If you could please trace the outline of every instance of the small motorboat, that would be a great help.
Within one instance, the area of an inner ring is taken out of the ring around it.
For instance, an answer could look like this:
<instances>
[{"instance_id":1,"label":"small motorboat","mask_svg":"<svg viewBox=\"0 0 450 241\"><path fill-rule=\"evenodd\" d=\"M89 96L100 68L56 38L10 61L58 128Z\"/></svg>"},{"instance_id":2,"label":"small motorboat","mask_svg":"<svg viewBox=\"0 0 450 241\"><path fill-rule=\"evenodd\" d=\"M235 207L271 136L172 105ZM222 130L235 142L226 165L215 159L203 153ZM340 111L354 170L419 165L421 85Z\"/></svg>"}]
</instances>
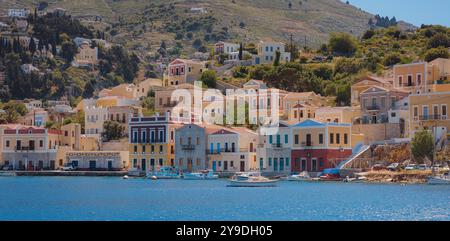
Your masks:
<instances>
[{"instance_id":1,"label":"small motorboat","mask_svg":"<svg viewBox=\"0 0 450 241\"><path fill-rule=\"evenodd\" d=\"M446 174L434 176L430 176L428 179L428 184L435 185L449 185L450 183L450 177L449 173L444 173Z\"/></svg>"},{"instance_id":2,"label":"small motorboat","mask_svg":"<svg viewBox=\"0 0 450 241\"><path fill-rule=\"evenodd\" d=\"M231 187L276 187L279 180L271 180L267 178L262 176L258 173L250 172L252 173L242 173L234 175L229 181L229 185L226 186Z\"/></svg>"},{"instance_id":3,"label":"small motorboat","mask_svg":"<svg viewBox=\"0 0 450 241\"><path fill-rule=\"evenodd\" d=\"M218 175L214 174L215 173L211 170L205 170L201 172L187 173L186 172L183 176L184 179L189 180L208 180L217 179L219 178Z\"/></svg>"},{"instance_id":4,"label":"small motorboat","mask_svg":"<svg viewBox=\"0 0 450 241\"><path fill-rule=\"evenodd\" d=\"M157 179L178 179L182 177L182 176L175 168L168 166L162 166L156 171L151 171L147 172L146 177L154 180Z\"/></svg>"},{"instance_id":5,"label":"small motorboat","mask_svg":"<svg viewBox=\"0 0 450 241\"><path fill-rule=\"evenodd\" d=\"M285 180L290 181L311 181L311 178L308 172L305 171L298 174L291 175L285 178Z\"/></svg>"},{"instance_id":6,"label":"small motorboat","mask_svg":"<svg viewBox=\"0 0 450 241\"><path fill-rule=\"evenodd\" d=\"M129 179L129 176L127 175L125 175L121 178L125 179Z\"/></svg>"},{"instance_id":7,"label":"small motorboat","mask_svg":"<svg viewBox=\"0 0 450 241\"><path fill-rule=\"evenodd\" d=\"M127 176L130 177L139 177L143 176L144 172L145 171L142 171L136 168L130 168L132 169L128 170Z\"/></svg>"},{"instance_id":8,"label":"small motorboat","mask_svg":"<svg viewBox=\"0 0 450 241\"><path fill-rule=\"evenodd\" d=\"M328 174L321 175L320 177L320 181L341 181L341 179L339 175L331 174L328 173Z\"/></svg>"}]
</instances>

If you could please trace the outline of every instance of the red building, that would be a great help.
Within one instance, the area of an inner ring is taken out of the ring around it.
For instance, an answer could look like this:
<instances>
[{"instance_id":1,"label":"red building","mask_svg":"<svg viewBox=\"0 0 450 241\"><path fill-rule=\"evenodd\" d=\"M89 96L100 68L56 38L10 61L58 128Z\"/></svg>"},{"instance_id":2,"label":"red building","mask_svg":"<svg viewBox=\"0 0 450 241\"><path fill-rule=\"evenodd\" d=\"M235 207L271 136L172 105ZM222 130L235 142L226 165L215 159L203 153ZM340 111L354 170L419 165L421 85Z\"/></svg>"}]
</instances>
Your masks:
<instances>
[{"instance_id":1,"label":"red building","mask_svg":"<svg viewBox=\"0 0 450 241\"><path fill-rule=\"evenodd\" d=\"M292 164L291 169L292 172L300 172L304 171L313 172L322 172L324 169L336 167L340 162L345 160L352 154L351 125L344 123L323 123L308 119L291 127L293 141L291 155Z\"/></svg>"}]
</instances>

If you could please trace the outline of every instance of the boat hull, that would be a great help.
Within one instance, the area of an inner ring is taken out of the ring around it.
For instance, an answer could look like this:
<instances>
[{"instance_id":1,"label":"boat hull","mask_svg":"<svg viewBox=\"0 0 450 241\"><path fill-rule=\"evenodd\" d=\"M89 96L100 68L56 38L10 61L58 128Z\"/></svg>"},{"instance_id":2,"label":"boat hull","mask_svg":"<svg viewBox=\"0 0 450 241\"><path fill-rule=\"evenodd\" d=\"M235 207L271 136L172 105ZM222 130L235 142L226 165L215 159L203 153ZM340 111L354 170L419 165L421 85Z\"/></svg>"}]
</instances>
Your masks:
<instances>
[{"instance_id":1,"label":"boat hull","mask_svg":"<svg viewBox=\"0 0 450 241\"><path fill-rule=\"evenodd\" d=\"M228 187L273 187L277 186L278 182L278 180L260 181L246 181L230 180L229 183Z\"/></svg>"},{"instance_id":2,"label":"boat hull","mask_svg":"<svg viewBox=\"0 0 450 241\"><path fill-rule=\"evenodd\" d=\"M428 180L428 184L433 185L450 185L450 179L447 179L439 177L430 177Z\"/></svg>"}]
</instances>

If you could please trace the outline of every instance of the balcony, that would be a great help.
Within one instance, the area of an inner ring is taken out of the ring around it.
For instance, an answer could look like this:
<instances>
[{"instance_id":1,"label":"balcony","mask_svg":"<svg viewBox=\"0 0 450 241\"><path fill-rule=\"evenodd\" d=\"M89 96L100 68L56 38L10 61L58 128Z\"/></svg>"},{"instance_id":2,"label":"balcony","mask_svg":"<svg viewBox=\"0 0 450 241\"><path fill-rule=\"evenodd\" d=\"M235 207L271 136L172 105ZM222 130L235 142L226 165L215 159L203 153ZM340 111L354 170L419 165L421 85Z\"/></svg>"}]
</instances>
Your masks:
<instances>
[{"instance_id":1,"label":"balcony","mask_svg":"<svg viewBox=\"0 0 450 241\"><path fill-rule=\"evenodd\" d=\"M250 152L254 152L256 151L255 149L251 150L246 148L241 148L239 149L215 149L211 150L211 149L206 150L206 153L209 154L214 154L231 153Z\"/></svg>"},{"instance_id":2,"label":"balcony","mask_svg":"<svg viewBox=\"0 0 450 241\"><path fill-rule=\"evenodd\" d=\"M182 150L191 151L195 150L195 145L191 144L186 144L188 145L182 145Z\"/></svg>"},{"instance_id":3,"label":"balcony","mask_svg":"<svg viewBox=\"0 0 450 241\"><path fill-rule=\"evenodd\" d=\"M379 111L380 110L380 106L376 105L370 105L372 106L367 106L364 108L368 111Z\"/></svg>"},{"instance_id":4,"label":"balcony","mask_svg":"<svg viewBox=\"0 0 450 241\"><path fill-rule=\"evenodd\" d=\"M421 121L432 121L443 120L447 120L448 118L447 116L439 115L420 115L418 119ZM417 120L417 118L418 117L414 117L415 120Z\"/></svg>"},{"instance_id":5,"label":"balcony","mask_svg":"<svg viewBox=\"0 0 450 241\"><path fill-rule=\"evenodd\" d=\"M163 107L174 107L179 103L176 101L173 101L169 102L165 104L163 104Z\"/></svg>"},{"instance_id":6,"label":"balcony","mask_svg":"<svg viewBox=\"0 0 450 241\"><path fill-rule=\"evenodd\" d=\"M283 148L283 144L279 143L273 143L272 146L272 148Z\"/></svg>"},{"instance_id":7,"label":"balcony","mask_svg":"<svg viewBox=\"0 0 450 241\"><path fill-rule=\"evenodd\" d=\"M24 146L20 147L21 146L17 147L16 146L15 151L21 152L34 151L35 149L35 147L26 147Z\"/></svg>"},{"instance_id":8,"label":"balcony","mask_svg":"<svg viewBox=\"0 0 450 241\"><path fill-rule=\"evenodd\" d=\"M313 142L308 141L306 142L301 142L301 147L306 148L312 148L313 146Z\"/></svg>"}]
</instances>

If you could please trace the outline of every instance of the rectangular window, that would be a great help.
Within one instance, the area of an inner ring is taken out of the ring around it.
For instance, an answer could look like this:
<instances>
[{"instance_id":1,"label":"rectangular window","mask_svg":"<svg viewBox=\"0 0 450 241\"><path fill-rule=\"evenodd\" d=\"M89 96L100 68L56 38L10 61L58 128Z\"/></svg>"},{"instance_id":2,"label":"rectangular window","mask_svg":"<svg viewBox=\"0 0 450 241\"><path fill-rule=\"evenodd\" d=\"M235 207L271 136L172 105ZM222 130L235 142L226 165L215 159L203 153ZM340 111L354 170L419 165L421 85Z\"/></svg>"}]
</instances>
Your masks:
<instances>
[{"instance_id":1,"label":"rectangular window","mask_svg":"<svg viewBox=\"0 0 450 241\"><path fill-rule=\"evenodd\" d=\"M9 147L10 145L10 141L8 139L6 142L6 147Z\"/></svg>"},{"instance_id":2,"label":"rectangular window","mask_svg":"<svg viewBox=\"0 0 450 241\"><path fill-rule=\"evenodd\" d=\"M295 135L294 136L294 142L297 146L299 143L299 135L297 134Z\"/></svg>"},{"instance_id":3,"label":"rectangular window","mask_svg":"<svg viewBox=\"0 0 450 241\"><path fill-rule=\"evenodd\" d=\"M271 134L269 137L269 144L272 144L273 142L273 137Z\"/></svg>"},{"instance_id":4,"label":"rectangular window","mask_svg":"<svg viewBox=\"0 0 450 241\"><path fill-rule=\"evenodd\" d=\"M384 108L385 106L385 100L386 98L385 97L381 97L381 107Z\"/></svg>"},{"instance_id":5,"label":"rectangular window","mask_svg":"<svg viewBox=\"0 0 450 241\"><path fill-rule=\"evenodd\" d=\"M321 134L323 133L319 134L319 144L323 144L323 134Z\"/></svg>"},{"instance_id":6,"label":"rectangular window","mask_svg":"<svg viewBox=\"0 0 450 241\"><path fill-rule=\"evenodd\" d=\"M284 140L285 144L288 144L288 138L289 140L288 135L289 134L285 134L284 136Z\"/></svg>"},{"instance_id":7,"label":"rectangular window","mask_svg":"<svg viewBox=\"0 0 450 241\"><path fill-rule=\"evenodd\" d=\"M336 144L340 144L340 133L336 133Z\"/></svg>"},{"instance_id":8,"label":"rectangular window","mask_svg":"<svg viewBox=\"0 0 450 241\"><path fill-rule=\"evenodd\" d=\"M330 144L334 144L334 134L332 133L330 133Z\"/></svg>"},{"instance_id":9,"label":"rectangular window","mask_svg":"<svg viewBox=\"0 0 450 241\"><path fill-rule=\"evenodd\" d=\"M418 106L414 106L413 109L413 115L416 119L418 116Z\"/></svg>"},{"instance_id":10,"label":"rectangular window","mask_svg":"<svg viewBox=\"0 0 450 241\"><path fill-rule=\"evenodd\" d=\"M441 114L446 120L447 114L447 106L446 105L442 105L441 108Z\"/></svg>"},{"instance_id":11,"label":"rectangular window","mask_svg":"<svg viewBox=\"0 0 450 241\"><path fill-rule=\"evenodd\" d=\"M344 144L348 144L348 135L346 132L344 135Z\"/></svg>"}]
</instances>

